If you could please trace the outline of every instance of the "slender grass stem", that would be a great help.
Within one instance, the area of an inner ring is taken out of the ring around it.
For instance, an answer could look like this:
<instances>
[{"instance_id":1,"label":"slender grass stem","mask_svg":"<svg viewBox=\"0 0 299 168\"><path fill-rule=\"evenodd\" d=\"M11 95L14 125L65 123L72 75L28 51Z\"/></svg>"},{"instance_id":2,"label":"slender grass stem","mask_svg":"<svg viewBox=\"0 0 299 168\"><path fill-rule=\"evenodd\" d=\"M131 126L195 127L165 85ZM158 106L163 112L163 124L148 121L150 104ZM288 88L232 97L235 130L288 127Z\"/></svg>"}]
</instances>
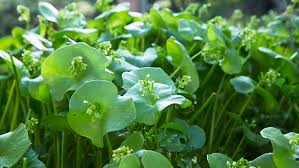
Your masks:
<instances>
[{"instance_id":1,"label":"slender grass stem","mask_svg":"<svg viewBox=\"0 0 299 168\"><path fill-rule=\"evenodd\" d=\"M195 113L191 116L190 123L194 123L194 122L203 111L209 104L214 97L215 97L216 93L214 91L210 96L203 104Z\"/></svg>"},{"instance_id":2,"label":"slender grass stem","mask_svg":"<svg viewBox=\"0 0 299 168\"><path fill-rule=\"evenodd\" d=\"M16 100L14 105L13 114L13 115L10 127L10 131L13 131L15 128L17 124L17 119L19 108L20 101L20 97L18 96L16 96Z\"/></svg>"},{"instance_id":3,"label":"slender grass stem","mask_svg":"<svg viewBox=\"0 0 299 168\"><path fill-rule=\"evenodd\" d=\"M240 150L240 149L244 142L245 138L245 136L243 135L239 143L232 156L232 158L235 158L238 153Z\"/></svg>"},{"instance_id":4,"label":"slender grass stem","mask_svg":"<svg viewBox=\"0 0 299 168\"><path fill-rule=\"evenodd\" d=\"M108 151L108 156L109 160L111 160L112 154L112 147L109 137L108 133L107 135L106 133L105 138Z\"/></svg>"},{"instance_id":5,"label":"slender grass stem","mask_svg":"<svg viewBox=\"0 0 299 168\"><path fill-rule=\"evenodd\" d=\"M11 103L14 91L16 85L16 81L14 80L11 88L10 89L7 102L6 103L3 113L1 117L0 124L0 129L3 127L4 121L6 117L8 111Z\"/></svg>"}]
</instances>

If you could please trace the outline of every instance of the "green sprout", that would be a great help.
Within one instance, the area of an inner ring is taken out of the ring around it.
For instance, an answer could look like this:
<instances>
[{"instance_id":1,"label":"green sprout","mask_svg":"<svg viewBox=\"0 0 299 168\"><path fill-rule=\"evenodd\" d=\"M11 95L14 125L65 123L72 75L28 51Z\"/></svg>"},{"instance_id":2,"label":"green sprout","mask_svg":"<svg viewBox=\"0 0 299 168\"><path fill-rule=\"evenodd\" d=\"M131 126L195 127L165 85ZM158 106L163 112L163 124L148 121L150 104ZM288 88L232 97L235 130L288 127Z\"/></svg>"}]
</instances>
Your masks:
<instances>
[{"instance_id":1,"label":"green sprout","mask_svg":"<svg viewBox=\"0 0 299 168\"><path fill-rule=\"evenodd\" d=\"M113 161L118 162L122 160L125 156L132 153L133 151L133 150L126 146L123 146L118 148L114 150L113 149L113 153L112 155Z\"/></svg>"},{"instance_id":2,"label":"green sprout","mask_svg":"<svg viewBox=\"0 0 299 168\"><path fill-rule=\"evenodd\" d=\"M204 62L211 64L213 64L217 62L223 58L223 49L221 48L214 48L212 49L203 51L202 54Z\"/></svg>"},{"instance_id":3,"label":"green sprout","mask_svg":"<svg viewBox=\"0 0 299 168\"><path fill-rule=\"evenodd\" d=\"M234 10L234 11L231 18L234 20L238 20L242 18L243 16L243 12L239 9L238 9Z\"/></svg>"},{"instance_id":4,"label":"green sprout","mask_svg":"<svg viewBox=\"0 0 299 168\"><path fill-rule=\"evenodd\" d=\"M26 124L26 129L29 131L27 132L34 133L34 129L37 124L39 123L38 120L39 119L37 119L33 117L31 118L30 119L26 121L25 126Z\"/></svg>"},{"instance_id":5,"label":"green sprout","mask_svg":"<svg viewBox=\"0 0 299 168\"><path fill-rule=\"evenodd\" d=\"M261 81L261 85L269 87L271 87L275 82L280 75L279 73L272 69L270 69L267 73L263 74L262 72L260 83Z\"/></svg>"},{"instance_id":6,"label":"green sprout","mask_svg":"<svg viewBox=\"0 0 299 168\"><path fill-rule=\"evenodd\" d=\"M249 50L256 44L257 40L257 31L249 28L245 28L240 34L240 38L242 39L241 45L244 46L247 51Z\"/></svg>"},{"instance_id":7,"label":"green sprout","mask_svg":"<svg viewBox=\"0 0 299 168\"><path fill-rule=\"evenodd\" d=\"M227 161L226 166L228 168L257 168L253 166L250 166L250 162L247 160L243 158L239 159L241 160L235 161L234 160L231 164L229 161Z\"/></svg>"},{"instance_id":8,"label":"green sprout","mask_svg":"<svg viewBox=\"0 0 299 168\"><path fill-rule=\"evenodd\" d=\"M32 78L37 77L40 73L41 66L42 62L40 60L36 59L35 59L31 56L31 52L28 50L24 50L22 54L23 62L24 65L27 69L29 73Z\"/></svg>"},{"instance_id":9,"label":"green sprout","mask_svg":"<svg viewBox=\"0 0 299 168\"><path fill-rule=\"evenodd\" d=\"M110 55L112 52L112 46L110 42L111 41L105 41L98 44L98 49L106 56Z\"/></svg>"},{"instance_id":10,"label":"green sprout","mask_svg":"<svg viewBox=\"0 0 299 168\"><path fill-rule=\"evenodd\" d=\"M185 75L183 76L182 77L177 79L177 87L180 89L184 89L187 84L191 82L191 76Z\"/></svg>"},{"instance_id":11,"label":"green sprout","mask_svg":"<svg viewBox=\"0 0 299 168\"><path fill-rule=\"evenodd\" d=\"M79 74L80 73L86 70L87 66L88 65L84 63L83 60L82 56L76 56L78 57L74 57L69 68L69 69L74 77L75 78L77 78Z\"/></svg>"},{"instance_id":12,"label":"green sprout","mask_svg":"<svg viewBox=\"0 0 299 168\"><path fill-rule=\"evenodd\" d=\"M31 22L30 21L30 9L25 6L21 5L18 5L17 7L17 11L20 15L18 19L19 21L23 21L27 23Z\"/></svg>"},{"instance_id":13,"label":"green sprout","mask_svg":"<svg viewBox=\"0 0 299 168\"><path fill-rule=\"evenodd\" d=\"M88 104L89 105L86 111L86 114L90 116L91 116L92 122L94 122L101 118L101 114L97 107L97 105L93 103L91 103L86 100L83 101L84 104Z\"/></svg>"},{"instance_id":14,"label":"green sprout","mask_svg":"<svg viewBox=\"0 0 299 168\"><path fill-rule=\"evenodd\" d=\"M143 92L142 93L142 96L149 96L153 102L154 101L156 100L160 97L155 93L154 86L154 82L155 84L154 80L150 80L150 74L147 74L144 80L140 80L137 82L141 85L139 91Z\"/></svg>"},{"instance_id":15,"label":"green sprout","mask_svg":"<svg viewBox=\"0 0 299 168\"><path fill-rule=\"evenodd\" d=\"M296 136L292 137L293 138L289 140L289 144L291 145L293 151L295 148L295 147L299 145L299 135L294 135Z\"/></svg>"}]
</instances>

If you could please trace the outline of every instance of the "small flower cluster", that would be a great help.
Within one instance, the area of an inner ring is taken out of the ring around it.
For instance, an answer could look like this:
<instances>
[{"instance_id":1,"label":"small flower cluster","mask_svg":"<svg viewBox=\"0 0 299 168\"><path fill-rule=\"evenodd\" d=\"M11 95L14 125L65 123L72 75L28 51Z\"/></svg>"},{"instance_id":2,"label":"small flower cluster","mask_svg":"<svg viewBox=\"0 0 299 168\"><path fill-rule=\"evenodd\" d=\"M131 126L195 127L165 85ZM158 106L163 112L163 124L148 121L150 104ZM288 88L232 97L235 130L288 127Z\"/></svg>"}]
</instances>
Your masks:
<instances>
[{"instance_id":1,"label":"small flower cluster","mask_svg":"<svg viewBox=\"0 0 299 168\"><path fill-rule=\"evenodd\" d=\"M86 25L85 16L77 9L77 5L76 3L72 3L68 5L63 9L61 10L60 11L57 19L59 27L63 28L72 27L76 27L80 28L85 26Z\"/></svg>"},{"instance_id":2,"label":"small flower cluster","mask_svg":"<svg viewBox=\"0 0 299 168\"><path fill-rule=\"evenodd\" d=\"M177 87L180 89L184 89L187 84L191 82L191 76L183 75L185 76L181 76L183 77L177 79Z\"/></svg>"},{"instance_id":3,"label":"small flower cluster","mask_svg":"<svg viewBox=\"0 0 299 168\"><path fill-rule=\"evenodd\" d=\"M235 161L234 160L231 164L229 161L227 161L226 166L228 168L257 168L253 166L250 166L250 162L247 160L243 158L239 159L241 160Z\"/></svg>"},{"instance_id":4,"label":"small flower cluster","mask_svg":"<svg viewBox=\"0 0 299 168\"><path fill-rule=\"evenodd\" d=\"M296 136L292 137L293 138L289 140L289 144L291 145L293 150L295 150L295 147L299 145L299 135L294 135Z\"/></svg>"},{"instance_id":5,"label":"small flower cluster","mask_svg":"<svg viewBox=\"0 0 299 168\"><path fill-rule=\"evenodd\" d=\"M78 57L74 57L69 68L69 69L74 77L75 78L77 78L80 72L82 72L86 70L87 66L88 65L83 62L83 58L80 56L76 56Z\"/></svg>"},{"instance_id":6,"label":"small flower cluster","mask_svg":"<svg viewBox=\"0 0 299 168\"><path fill-rule=\"evenodd\" d=\"M24 50L23 54L22 52L23 63L24 65L27 69L32 78L36 77L40 74L41 62L40 60L32 58L31 53L30 51L26 50Z\"/></svg>"},{"instance_id":7,"label":"small flower cluster","mask_svg":"<svg viewBox=\"0 0 299 168\"><path fill-rule=\"evenodd\" d=\"M244 46L247 51L251 49L255 44L257 40L257 31L253 29L247 28L246 28L240 33L240 37L242 40L241 45Z\"/></svg>"},{"instance_id":8,"label":"small flower cluster","mask_svg":"<svg viewBox=\"0 0 299 168\"><path fill-rule=\"evenodd\" d=\"M133 150L126 146L123 146L118 148L114 150L113 149L113 153L112 155L113 161L118 162L122 160L120 159L122 159L127 155L132 153L133 151Z\"/></svg>"},{"instance_id":9,"label":"small flower cluster","mask_svg":"<svg viewBox=\"0 0 299 168\"><path fill-rule=\"evenodd\" d=\"M274 70L270 69L267 73L261 75L261 85L269 87L271 87L275 82L280 75L279 73Z\"/></svg>"},{"instance_id":10,"label":"small flower cluster","mask_svg":"<svg viewBox=\"0 0 299 168\"><path fill-rule=\"evenodd\" d=\"M88 104L89 105L86 111L86 114L90 116L91 116L91 118L92 122L94 122L101 118L101 114L98 110L96 105L93 103L91 103L86 100L83 101L84 104Z\"/></svg>"},{"instance_id":11,"label":"small flower cluster","mask_svg":"<svg viewBox=\"0 0 299 168\"><path fill-rule=\"evenodd\" d=\"M29 131L27 132L34 133L34 129L37 124L39 123L38 120L39 119L37 119L33 117L31 118L30 119L26 121L25 126L26 124L26 129Z\"/></svg>"},{"instance_id":12,"label":"small flower cluster","mask_svg":"<svg viewBox=\"0 0 299 168\"><path fill-rule=\"evenodd\" d=\"M220 48L212 48L214 49L203 51L202 54L204 62L211 64L213 64L222 59L223 57L223 55L224 51Z\"/></svg>"},{"instance_id":13,"label":"small flower cluster","mask_svg":"<svg viewBox=\"0 0 299 168\"><path fill-rule=\"evenodd\" d=\"M104 41L106 42L102 42L98 44L98 49L106 56L107 56L111 54L112 54L112 46L110 42L111 41Z\"/></svg>"},{"instance_id":14,"label":"small flower cluster","mask_svg":"<svg viewBox=\"0 0 299 168\"><path fill-rule=\"evenodd\" d=\"M29 8L26 8L28 7L22 5L18 5L17 7L17 11L20 15L18 19L19 21L23 21L27 23L31 22L30 21L30 12Z\"/></svg>"},{"instance_id":15,"label":"small flower cluster","mask_svg":"<svg viewBox=\"0 0 299 168\"><path fill-rule=\"evenodd\" d=\"M155 84L154 80L150 80L150 74L147 74L144 80L140 80L137 82L141 85L139 91L142 92L142 96L150 96L151 99L154 100L158 99L160 97L155 93L154 86L154 82Z\"/></svg>"}]
</instances>

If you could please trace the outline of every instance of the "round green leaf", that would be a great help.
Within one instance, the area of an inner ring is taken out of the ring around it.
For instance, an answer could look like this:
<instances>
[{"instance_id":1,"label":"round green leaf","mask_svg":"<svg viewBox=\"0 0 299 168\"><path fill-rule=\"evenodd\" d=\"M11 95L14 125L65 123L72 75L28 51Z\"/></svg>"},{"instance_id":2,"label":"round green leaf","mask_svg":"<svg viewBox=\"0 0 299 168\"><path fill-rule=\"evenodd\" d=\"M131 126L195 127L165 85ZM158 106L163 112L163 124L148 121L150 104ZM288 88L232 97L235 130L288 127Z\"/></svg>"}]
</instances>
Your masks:
<instances>
[{"instance_id":1,"label":"round green leaf","mask_svg":"<svg viewBox=\"0 0 299 168\"><path fill-rule=\"evenodd\" d=\"M44 79L48 85L50 89L52 96L57 100L61 100L66 92L70 90L76 90L80 86L86 81L99 79L112 80L112 75L105 70L109 63L105 56L96 49L91 47L84 43L79 43L66 46L58 49L49 55L44 61L41 69L41 73ZM74 58L79 56L82 57L83 62L87 65L85 70L79 74L77 78L71 73L70 67Z\"/></svg>"},{"instance_id":2,"label":"round green leaf","mask_svg":"<svg viewBox=\"0 0 299 168\"><path fill-rule=\"evenodd\" d=\"M185 90L190 93L192 93L197 90L197 89L199 86L199 79L198 75L197 70L189 55L188 56L188 52L184 46L184 45L179 42L180 41L174 40L176 39L172 37L167 40L167 45L166 43L167 48L167 52L170 57L171 55L171 62L174 66L176 68L180 68L181 73L182 71L182 76L185 75L192 77L191 78L191 82L189 83L185 86Z\"/></svg>"},{"instance_id":3,"label":"round green leaf","mask_svg":"<svg viewBox=\"0 0 299 168\"><path fill-rule=\"evenodd\" d=\"M123 87L126 91L127 90L135 85L140 80L141 80L145 79L146 75L150 75L151 80L154 80L155 83L159 83L171 86L172 90L176 90L175 84L174 83L167 73L164 72L161 68L149 67L144 67L146 68L142 68L128 72L123 73L122 77L123 79Z\"/></svg>"},{"instance_id":4,"label":"round green leaf","mask_svg":"<svg viewBox=\"0 0 299 168\"><path fill-rule=\"evenodd\" d=\"M27 150L31 144L30 139L29 141L28 133L26 129L24 124L20 124L13 132L10 132L0 135L0 166L1 168L6 167L12 167L24 154Z\"/></svg>"},{"instance_id":5,"label":"round green leaf","mask_svg":"<svg viewBox=\"0 0 299 168\"><path fill-rule=\"evenodd\" d=\"M251 161L250 165L257 167L266 168L276 168L276 167L273 161L273 154L271 153L267 153L265 154L264 154L258 157L252 161Z\"/></svg>"},{"instance_id":6,"label":"round green leaf","mask_svg":"<svg viewBox=\"0 0 299 168\"><path fill-rule=\"evenodd\" d=\"M159 83L154 83L153 85L155 94L159 97L155 100L152 100L148 95L150 94L148 93L144 96L143 97L141 89L140 91L141 85L142 84L137 83L132 87L128 90L124 96L131 97L134 101L136 109L136 118L137 122L142 123L149 125L152 125L157 122L160 117L161 113L161 111L170 105L174 104L183 105L190 104L190 101L184 97L180 95L174 95L174 93L173 88L169 85L167 85Z\"/></svg>"},{"instance_id":7,"label":"round green leaf","mask_svg":"<svg viewBox=\"0 0 299 168\"><path fill-rule=\"evenodd\" d=\"M86 82L80 87L75 92L72 96L70 100L69 107L69 112L67 116L68 121L72 129L80 135L87 137L97 146L102 147L103 143L102 137L109 132L120 130L126 127L135 120L136 115L133 100L127 97L119 96L117 88L113 83L109 81L99 80L95 80ZM88 114L87 111L90 106L89 102L96 105L96 111L100 116L94 120L93 119L94 116Z\"/></svg>"},{"instance_id":8,"label":"round green leaf","mask_svg":"<svg viewBox=\"0 0 299 168\"><path fill-rule=\"evenodd\" d=\"M126 146L133 150L133 151L137 151L141 149L142 148L144 143L144 139L142 133L138 131L133 133L128 137L124 140L120 146Z\"/></svg>"},{"instance_id":9,"label":"round green leaf","mask_svg":"<svg viewBox=\"0 0 299 168\"><path fill-rule=\"evenodd\" d=\"M140 164L139 160L137 156L133 154L129 154L125 156L120 162L118 168L140 168Z\"/></svg>"},{"instance_id":10,"label":"round green leaf","mask_svg":"<svg viewBox=\"0 0 299 168\"><path fill-rule=\"evenodd\" d=\"M255 86L252 79L246 76L240 76L238 77L232 78L230 81L230 82L233 86L234 88L237 92L247 94L252 92L253 90L254 92Z\"/></svg>"},{"instance_id":11,"label":"round green leaf","mask_svg":"<svg viewBox=\"0 0 299 168\"><path fill-rule=\"evenodd\" d=\"M46 85L42 76L38 76L37 78L31 79L27 77L23 77L21 80L21 83L24 88L33 98L38 100L42 102L48 102L50 99L51 95L47 85Z\"/></svg>"},{"instance_id":12,"label":"round green leaf","mask_svg":"<svg viewBox=\"0 0 299 168\"><path fill-rule=\"evenodd\" d=\"M229 160L229 162L233 162L233 160L227 156L223 154L219 153L211 153L213 154L209 154L208 153L207 158L209 165L210 168L222 168L226 167L226 164Z\"/></svg>"},{"instance_id":13,"label":"round green leaf","mask_svg":"<svg viewBox=\"0 0 299 168\"><path fill-rule=\"evenodd\" d=\"M144 168L156 168L160 167L167 168L171 168L173 167L170 162L166 157L161 154L160 153L148 150L141 150L136 153L136 155L139 157L141 157L141 160Z\"/></svg>"},{"instance_id":14,"label":"round green leaf","mask_svg":"<svg viewBox=\"0 0 299 168\"><path fill-rule=\"evenodd\" d=\"M299 163L292 158L292 154L291 147L289 143L289 140L282 134L280 130L277 129L272 127L267 127L269 128L265 128L261 131L261 135L265 138L269 139L271 142L273 149L273 160L277 168L286 168L286 167L290 168L294 168L299 167Z\"/></svg>"}]
</instances>

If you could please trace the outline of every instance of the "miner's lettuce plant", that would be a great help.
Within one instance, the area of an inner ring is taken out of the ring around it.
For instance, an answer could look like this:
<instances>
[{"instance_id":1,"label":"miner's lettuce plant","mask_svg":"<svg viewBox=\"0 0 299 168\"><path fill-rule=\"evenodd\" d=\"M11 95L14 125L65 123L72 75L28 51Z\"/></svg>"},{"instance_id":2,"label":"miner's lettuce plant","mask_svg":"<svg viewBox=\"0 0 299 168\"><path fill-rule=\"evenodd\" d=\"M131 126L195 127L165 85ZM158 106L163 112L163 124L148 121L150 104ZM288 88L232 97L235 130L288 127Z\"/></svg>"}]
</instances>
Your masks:
<instances>
[{"instance_id":1,"label":"miner's lettuce plant","mask_svg":"<svg viewBox=\"0 0 299 168\"><path fill-rule=\"evenodd\" d=\"M200 167L223 168L255 167L266 168L298 168L298 126L299 108L298 103L299 95L298 20L297 0L293 0L283 13L272 12L260 17L254 16L248 17L237 9L229 19L218 16L212 18L207 15L213 7L209 4L193 4L178 13L156 5L145 13L131 12L128 2L114 5L111 0L98 0L95 5L99 15L93 18L86 17L80 10L80 6L72 2L59 10L47 2L40 2L38 6L39 15L35 18L29 8L21 5L17 7L20 22L24 27L14 27L10 34L0 38L0 168L7 167L40 168L47 167L92 167L147 168L158 167L169 168L174 167L183 168Z\"/></svg>"}]
</instances>

